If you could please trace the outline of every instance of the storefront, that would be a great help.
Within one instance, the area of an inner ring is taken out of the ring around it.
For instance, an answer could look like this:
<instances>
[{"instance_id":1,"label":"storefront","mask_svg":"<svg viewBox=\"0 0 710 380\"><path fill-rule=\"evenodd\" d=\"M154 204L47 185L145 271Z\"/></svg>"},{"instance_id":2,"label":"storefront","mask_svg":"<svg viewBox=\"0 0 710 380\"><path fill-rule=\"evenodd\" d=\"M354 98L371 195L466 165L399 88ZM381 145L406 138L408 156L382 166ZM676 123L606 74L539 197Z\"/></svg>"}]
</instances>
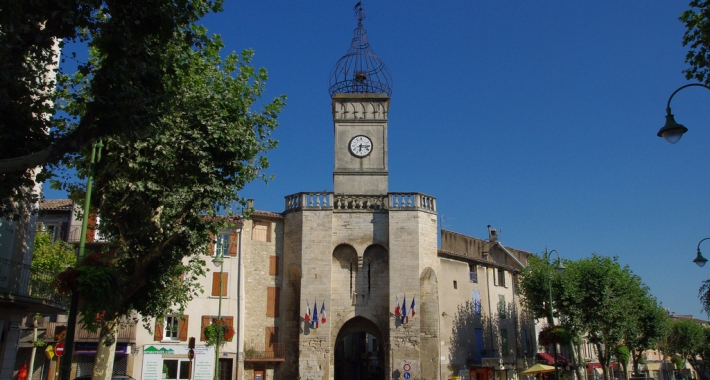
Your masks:
<instances>
[{"instance_id":1,"label":"storefront","mask_svg":"<svg viewBox=\"0 0 710 380\"><path fill-rule=\"evenodd\" d=\"M215 354L214 347L198 346L194 348L194 358L191 362L188 355L189 351L188 345L145 345L143 351L142 380L181 380L185 379L204 380L209 380L213 379Z\"/></svg>"},{"instance_id":2,"label":"storefront","mask_svg":"<svg viewBox=\"0 0 710 380\"><path fill-rule=\"evenodd\" d=\"M96 351L98 346L98 342L76 342L74 355L75 354L77 359L76 364L76 376L89 376L93 375L94 366ZM117 343L116 348L113 369L113 375L125 375L127 372L132 346L127 343Z\"/></svg>"}]
</instances>

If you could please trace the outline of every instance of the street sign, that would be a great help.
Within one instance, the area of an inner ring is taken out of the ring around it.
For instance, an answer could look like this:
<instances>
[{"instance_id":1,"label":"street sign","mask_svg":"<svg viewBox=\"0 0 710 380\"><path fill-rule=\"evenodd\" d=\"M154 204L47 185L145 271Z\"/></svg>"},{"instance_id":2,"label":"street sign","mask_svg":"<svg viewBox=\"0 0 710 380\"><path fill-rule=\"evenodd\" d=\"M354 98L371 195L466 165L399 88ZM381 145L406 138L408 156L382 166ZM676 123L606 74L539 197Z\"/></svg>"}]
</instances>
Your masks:
<instances>
[{"instance_id":1,"label":"street sign","mask_svg":"<svg viewBox=\"0 0 710 380\"><path fill-rule=\"evenodd\" d=\"M411 376L410 372L404 372L403 376L405 380L409 380Z\"/></svg>"},{"instance_id":2,"label":"street sign","mask_svg":"<svg viewBox=\"0 0 710 380\"><path fill-rule=\"evenodd\" d=\"M403 367L404 371L408 371L407 372L411 370L411 368L410 364L406 363Z\"/></svg>"},{"instance_id":3,"label":"street sign","mask_svg":"<svg viewBox=\"0 0 710 380\"><path fill-rule=\"evenodd\" d=\"M64 342L60 342L58 343L57 344L55 350L54 350L56 355L59 357L60 357L64 354L64 350L65 346Z\"/></svg>"}]
</instances>

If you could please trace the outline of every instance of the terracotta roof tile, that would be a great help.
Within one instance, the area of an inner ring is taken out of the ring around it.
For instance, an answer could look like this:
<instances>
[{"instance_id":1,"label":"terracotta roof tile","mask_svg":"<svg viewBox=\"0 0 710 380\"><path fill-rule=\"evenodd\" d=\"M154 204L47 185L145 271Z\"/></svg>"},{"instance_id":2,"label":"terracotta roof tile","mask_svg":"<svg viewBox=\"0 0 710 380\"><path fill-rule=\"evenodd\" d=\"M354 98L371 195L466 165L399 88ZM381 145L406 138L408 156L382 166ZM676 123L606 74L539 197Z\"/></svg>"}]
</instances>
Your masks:
<instances>
[{"instance_id":1,"label":"terracotta roof tile","mask_svg":"<svg viewBox=\"0 0 710 380\"><path fill-rule=\"evenodd\" d=\"M40 210L64 210L68 211L71 210L73 202L68 199L46 199L41 201Z\"/></svg>"}]
</instances>

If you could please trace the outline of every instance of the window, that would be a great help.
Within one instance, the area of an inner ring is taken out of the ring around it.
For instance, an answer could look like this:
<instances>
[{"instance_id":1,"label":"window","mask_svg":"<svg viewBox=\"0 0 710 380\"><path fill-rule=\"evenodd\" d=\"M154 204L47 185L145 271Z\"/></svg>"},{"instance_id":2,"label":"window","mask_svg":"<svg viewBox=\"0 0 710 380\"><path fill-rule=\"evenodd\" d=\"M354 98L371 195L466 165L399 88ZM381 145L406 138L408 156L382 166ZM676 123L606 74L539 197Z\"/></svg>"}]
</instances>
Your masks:
<instances>
[{"instance_id":1,"label":"window","mask_svg":"<svg viewBox=\"0 0 710 380\"><path fill-rule=\"evenodd\" d=\"M472 283L476 283L478 282L477 277L477 266L474 264L468 264L469 268L469 281Z\"/></svg>"},{"instance_id":2,"label":"window","mask_svg":"<svg viewBox=\"0 0 710 380\"><path fill-rule=\"evenodd\" d=\"M482 305L480 295L480 291L474 288L473 293L473 307L474 315L479 316L481 315L481 311Z\"/></svg>"},{"instance_id":3,"label":"window","mask_svg":"<svg viewBox=\"0 0 710 380\"><path fill-rule=\"evenodd\" d=\"M174 316L175 315L165 316L164 329L163 340L178 340L179 325L179 321L178 317Z\"/></svg>"},{"instance_id":4,"label":"window","mask_svg":"<svg viewBox=\"0 0 710 380\"><path fill-rule=\"evenodd\" d=\"M167 315L166 317L157 319L154 330L154 341L165 341L169 340L176 341L188 341L188 334L189 316L184 314L181 318L179 315Z\"/></svg>"},{"instance_id":5,"label":"window","mask_svg":"<svg viewBox=\"0 0 710 380\"><path fill-rule=\"evenodd\" d=\"M498 284L496 285L506 287L505 272L505 270L501 268L498 268L497 270Z\"/></svg>"},{"instance_id":6,"label":"window","mask_svg":"<svg viewBox=\"0 0 710 380\"><path fill-rule=\"evenodd\" d=\"M457 282L455 279L453 282L453 288L456 289L457 289Z\"/></svg>"},{"instance_id":7,"label":"window","mask_svg":"<svg viewBox=\"0 0 710 380\"><path fill-rule=\"evenodd\" d=\"M526 355L528 352L528 346L527 335L527 331L524 327L522 330L521 328L522 345L523 351Z\"/></svg>"},{"instance_id":8,"label":"window","mask_svg":"<svg viewBox=\"0 0 710 380\"><path fill-rule=\"evenodd\" d=\"M510 355L509 354L508 342L507 329L502 329L500 330L501 336L501 357L506 356Z\"/></svg>"},{"instance_id":9,"label":"window","mask_svg":"<svg viewBox=\"0 0 710 380\"><path fill-rule=\"evenodd\" d=\"M226 258L230 256L229 252L230 244L230 234L222 233L217 237L216 251L215 252L216 254L220 254L224 257Z\"/></svg>"},{"instance_id":10,"label":"window","mask_svg":"<svg viewBox=\"0 0 710 380\"><path fill-rule=\"evenodd\" d=\"M503 295L499 295L498 311L500 319L506 319L507 315L506 314L506 307L505 296Z\"/></svg>"},{"instance_id":11,"label":"window","mask_svg":"<svg viewBox=\"0 0 710 380\"><path fill-rule=\"evenodd\" d=\"M266 317L279 317L280 288L276 287L267 287L267 306Z\"/></svg>"},{"instance_id":12,"label":"window","mask_svg":"<svg viewBox=\"0 0 710 380\"><path fill-rule=\"evenodd\" d=\"M206 341L207 339L203 332L205 328L213 323L217 322L217 316L203 315L201 319L200 338L201 341ZM225 322L225 323L233 328L234 326L233 321L234 323L234 316L221 316L221 320ZM232 341L231 338L226 341Z\"/></svg>"},{"instance_id":13,"label":"window","mask_svg":"<svg viewBox=\"0 0 710 380\"><path fill-rule=\"evenodd\" d=\"M220 290L220 272L213 272L212 289L211 296L216 297L220 296L225 297L229 295L227 291L228 287L228 278L229 273L221 273L222 277L221 278L221 293Z\"/></svg>"},{"instance_id":14,"label":"window","mask_svg":"<svg viewBox=\"0 0 710 380\"><path fill-rule=\"evenodd\" d=\"M260 221L254 220L252 226L252 240L254 241L271 242L271 222L265 221Z\"/></svg>"},{"instance_id":15,"label":"window","mask_svg":"<svg viewBox=\"0 0 710 380\"><path fill-rule=\"evenodd\" d=\"M278 270L278 263L279 261L277 256L270 256L269 267L269 275L278 275L279 271Z\"/></svg>"}]
</instances>

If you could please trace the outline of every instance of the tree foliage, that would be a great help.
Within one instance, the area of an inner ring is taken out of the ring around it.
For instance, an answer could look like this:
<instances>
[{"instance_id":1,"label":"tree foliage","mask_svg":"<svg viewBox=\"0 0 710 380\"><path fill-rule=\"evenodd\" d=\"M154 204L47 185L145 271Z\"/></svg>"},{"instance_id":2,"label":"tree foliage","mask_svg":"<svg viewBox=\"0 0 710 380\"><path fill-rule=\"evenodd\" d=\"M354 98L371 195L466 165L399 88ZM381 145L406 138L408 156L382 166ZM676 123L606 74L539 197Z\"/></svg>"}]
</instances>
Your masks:
<instances>
[{"instance_id":1,"label":"tree foliage","mask_svg":"<svg viewBox=\"0 0 710 380\"><path fill-rule=\"evenodd\" d=\"M156 54L178 36L185 42L179 47L188 50L202 43L194 23L209 12L221 10L222 0L146 0L139 2L128 2L117 0L2 0L0 16L0 142L0 195L2 216L15 217L18 212L18 204L37 201L38 195L26 190L52 175L54 169L66 159L85 151L97 139L108 137L124 139L149 127L165 116L161 114L166 108L153 106L170 101L175 84L171 83L172 62L167 54ZM69 128L58 125L54 119L56 98L52 91L59 62L73 57L60 56L60 49L64 44L76 41L85 42L101 61L79 63L78 72L89 80L86 89L90 96L76 95L75 101L85 101L82 120ZM44 167L35 179L35 167Z\"/></svg>"},{"instance_id":2,"label":"tree foliage","mask_svg":"<svg viewBox=\"0 0 710 380\"><path fill-rule=\"evenodd\" d=\"M692 8L681 13L680 19L685 25L687 29L682 40L683 46L688 46L691 48L686 55L685 62L691 66L683 71L687 79L693 79L706 84L710 84L710 1L706 0L692 0L689 5Z\"/></svg>"},{"instance_id":3,"label":"tree foliage","mask_svg":"<svg viewBox=\"0 0 710 380\"><path fill-rule=\"evenodd\" d=\"M679 369L684 367L687 360L692 356L699 354L703 350L706 338L705 328L698 323L692 320L682 319L684 320L674 320L671 325L669 333L666 342L666 354L678 357L683 361L677 364L680 364Z\"/></svg>"},{"instance_id":4,"label":"tree foliage","mask_svg":"<svg viewBox=\"0 0 710 380\"><path fill-rule=\"evenodd\" d=\"M60 239L53 240L52 234L42 231L36 231L31 267L32 271L36 271L56 273L64 270L68 267L74 265L76 258L74 250L69 247L68 244Z\"/></svg>"}]
</instances>

